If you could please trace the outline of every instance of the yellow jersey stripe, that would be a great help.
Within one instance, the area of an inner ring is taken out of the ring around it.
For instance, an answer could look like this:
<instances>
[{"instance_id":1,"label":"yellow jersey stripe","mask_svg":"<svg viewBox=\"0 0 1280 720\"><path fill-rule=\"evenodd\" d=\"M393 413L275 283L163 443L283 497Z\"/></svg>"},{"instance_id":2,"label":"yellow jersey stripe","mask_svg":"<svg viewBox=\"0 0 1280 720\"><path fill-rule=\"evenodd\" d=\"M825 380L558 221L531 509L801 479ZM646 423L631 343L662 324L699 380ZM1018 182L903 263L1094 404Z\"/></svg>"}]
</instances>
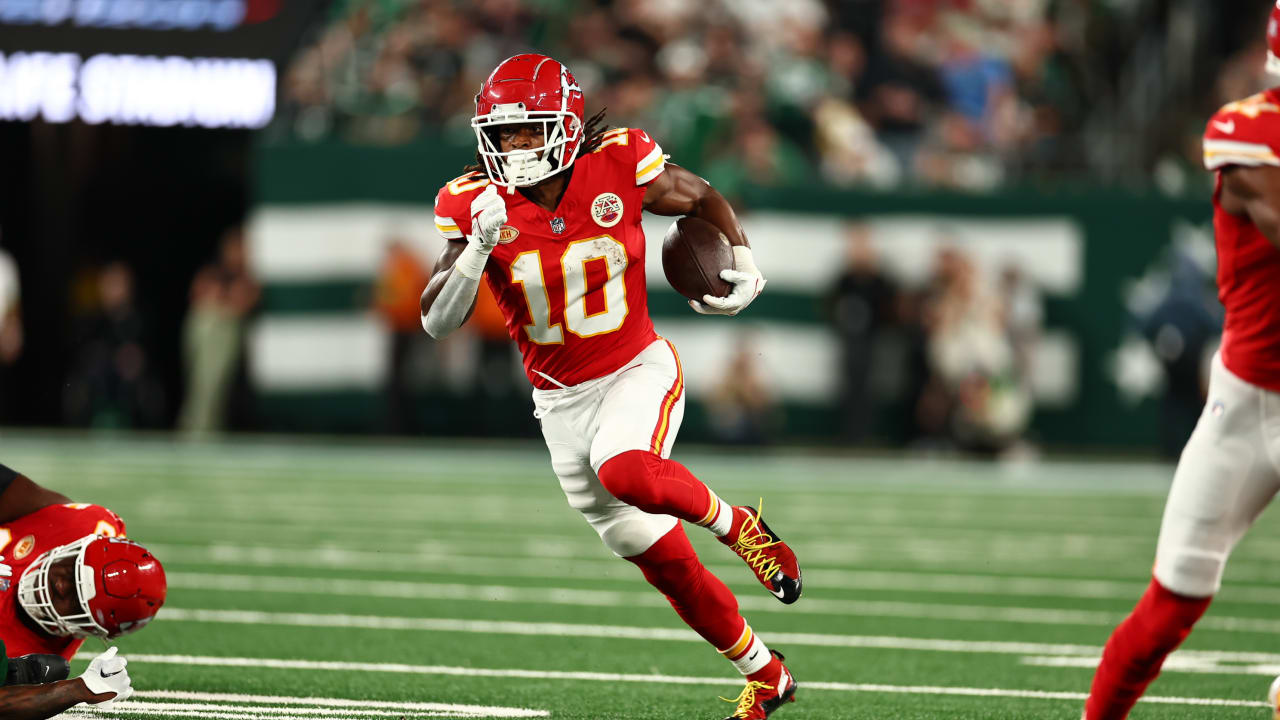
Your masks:
<instances>
[{"instance_id":1,"label":"yellow jersey stripe","mask_svg":"<svg viewBox=\"0 0 1280 720\"><path fill-rule=\"evenodd\" d=\"M665 162L665 157L660 154L654 161L644 168L636 173L637 178L640 178L658 167Z\"/></svg>"},{"instance_id":2,"label":"yellow jersey stripe","mask_svg":"<svg viewBox=\"0 0 1280 720\"><path fill-rule=\"evenodd\" d=\"M662 450L669 427L670 414L683 391L683 379L682 368L678 354L670 341L663 339L671 350L675 359L677 371L677 376L671 388L664 398L660 411L659 422L654 432L650 449L653 454L661 455Z\"/></svg>"}]
</instances>

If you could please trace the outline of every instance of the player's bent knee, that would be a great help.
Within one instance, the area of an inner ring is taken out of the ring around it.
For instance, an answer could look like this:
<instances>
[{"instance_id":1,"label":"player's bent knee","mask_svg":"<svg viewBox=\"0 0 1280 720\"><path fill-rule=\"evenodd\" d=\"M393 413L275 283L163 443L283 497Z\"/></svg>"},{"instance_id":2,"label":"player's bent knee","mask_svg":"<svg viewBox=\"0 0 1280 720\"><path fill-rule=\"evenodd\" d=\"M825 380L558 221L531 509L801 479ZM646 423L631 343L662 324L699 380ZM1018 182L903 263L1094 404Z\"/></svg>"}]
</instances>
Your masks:
<instances>
[{"instance_id":1,"label":"player's bent knee","mask_svg":"<svg viewBox=\"0 0 1280 720\"><path fill-rule=\"evenodd\" d=\"M1183 547L1185 548L1163 549L1159 552L1153 574L1156 580L1169 591L1184 596L1194 598L1202 598L1214 595L1218 592L1225 567L1226 557L1219 553Z\"/></svg>"},{"instance_id":2,"label":"player's bent knee","mask_svg":"<svg viewBox=\"0 0 1280 720\"><path fill-rule=\"evenodd\" d=\"M701 576L704 570L681 527L677 524L642 553L625 557L640 568L651 585L668 595L675 594L679 589L701 584Z\"/></svg>"},{"instance_id":3,"label":"player's bent knee","mask_svg":"<svg viewBox=\"0 0 1280 720\"><path fill-rule=\"evenodd\" d=\"M659 511L660 500L656 495L658 488L652 480L659 475L663 461L659 456L640 450L632 450L620 454L606 461L600 468L597 474L602 484L612 495L623 502L646 511Z\"/></svg>"},{"instance_id":4,"label":"player's bent knee","mask_svg":"<svg viewBox=\"0 0 1280 720\"><path fill-rule=\"evenodd\" d=\"M619 557L629 558L644 553L652 547L677 524L678 520L670 516L647 514L634 507L625 507L619 510L609 513L608 517L588 518L600 536L604 544Z\"/></svg>"}]
</instances>

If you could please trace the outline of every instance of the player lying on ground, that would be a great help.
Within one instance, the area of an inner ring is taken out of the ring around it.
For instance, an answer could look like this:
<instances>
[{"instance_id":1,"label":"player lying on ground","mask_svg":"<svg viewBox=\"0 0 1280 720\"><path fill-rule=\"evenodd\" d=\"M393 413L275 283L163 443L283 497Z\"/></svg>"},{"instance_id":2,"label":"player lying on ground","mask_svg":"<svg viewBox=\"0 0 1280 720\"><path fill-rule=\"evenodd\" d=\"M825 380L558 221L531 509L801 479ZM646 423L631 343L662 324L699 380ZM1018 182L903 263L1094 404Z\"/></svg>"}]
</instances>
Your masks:
<instances>
[{"instance_id":1,"label":"player lying on ground","mask_svg":"<svg viewBox=\"0 0 1280 720\"><path fill-rule=\"evenodd\" d=\"M637 565L686 623L728 658L748 680L732 718L761 719L794 696L796 685L778 653L769 650L739 614L736 597L700 563L680 524L680 519L710 530L746 561L760 582L785 604L796 601L803 584L795 555L751 508L730 506L669 455L684 412L683 375L673 345L656 335L647 310L641 210L669 216L694 215L718 227L732 243L736 267L721 274L734 287L728 297L690 301L697 312L733 315L745 308L765 286L730 204L701 178L666 161L661 149L647 133L634 129L604 130L602 112L584 122L584 94L569 71L551 57L521 54L500 63L481 89L473 122L479 144L479 168L448 183L436 196L436 224L448 242L421 300L424 329L438 339L460 326L471 313L482 275L491 287L521 352L554 471L570 504L581 512L611 550Z\"/></svg>"},{"instance_id":2,"label":"player lying on ground","mask_svg":"<svg viewBox=\"0 0 1280 720\"><path fill-rule=\"evenodd\" d=\"M1280 488L1280 88L1223 106L1208 124L1204 140L1205 167L1218 173L1213 197L1219 297L1226 310L1222 346L1213 361L1206 405L1179 461L1162 520L1152 582L1132 613L1113 631L1096 672L1083 716L1088 720L1124 719L1163 665L1164 659L1185 639L1218 590L1229 553ZM1280 75L1280 39L1276 35L1280 3L1271 14L1267 70Z\"/></svg>"},{"instance_id":3,"label":"player lying on ground","mask_svg":"<svg viewBox=\"0 0 1280 720\"><path fill-rule=\"evenodd\" d=\"M125 538L125 524L116 514L101 506L77 503L0 464L0 561L9 568L9 577L0 576L0 638L12 654L51 653L70 660L88 635L111 639L139 630L152 620L164 602L167 587L162 566L144 547Z\"/></svg>"}]
</instances>

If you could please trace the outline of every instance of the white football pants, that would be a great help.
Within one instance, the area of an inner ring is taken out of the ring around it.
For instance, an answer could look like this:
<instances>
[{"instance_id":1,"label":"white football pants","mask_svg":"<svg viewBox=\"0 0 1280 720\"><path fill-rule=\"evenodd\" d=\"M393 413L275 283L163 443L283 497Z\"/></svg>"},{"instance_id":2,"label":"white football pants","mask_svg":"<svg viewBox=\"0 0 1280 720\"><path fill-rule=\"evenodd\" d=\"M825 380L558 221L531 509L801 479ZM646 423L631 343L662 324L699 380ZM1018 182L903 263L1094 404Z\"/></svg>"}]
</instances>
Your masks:
<instances>
[{"instance_id":1,"label":"white football pants","mask_svg":"<svg viewBox=\"0 0 1280 720\"><path fill-rule=\"evenodd\" d=\"M600 482L596 473L607 460L629 450L647 450L668 458L683 416L685 403L682 372L674 348L667 340L659 338L616 372L571 387L533 391L535 408L557 477L570 505L581 513L614 553L625 558L643 553L679 522L673 516L648 514L615 498Z\"/></svg>"},{"instance_id":2,"label":"white football pants","mask_svg":"<svg viewBox=\"0 0 1280 720\"><path fill-rule=\"evenodd\" d=\"M1232 374L1215 354L1212 363L1208 398L1197 424L1181 455L1163 516L1154 571L1155 578L1170 591L1190 597L1205 597L1217 593L1229 554L1280 488L1280 394L1257 387Z\"/></svg>"}]
</instances>

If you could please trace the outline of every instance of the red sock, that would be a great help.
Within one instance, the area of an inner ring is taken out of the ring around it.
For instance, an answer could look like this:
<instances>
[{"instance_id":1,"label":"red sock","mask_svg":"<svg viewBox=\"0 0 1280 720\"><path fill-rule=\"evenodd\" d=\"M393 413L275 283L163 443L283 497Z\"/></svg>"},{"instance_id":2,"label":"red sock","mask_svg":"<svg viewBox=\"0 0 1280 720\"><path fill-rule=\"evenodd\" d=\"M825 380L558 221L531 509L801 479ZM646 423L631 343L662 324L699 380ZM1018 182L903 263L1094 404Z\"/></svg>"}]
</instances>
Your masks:
<instances>
[{"instance_id":1,"label":"red sock","mask_svg":"<svg viewBox=\"0 0 1280 720\"><path fill-rule=\"evenodd\" d=\"M597 473L602 484L615 498L649 513L670 515L692 523L705 524L712 508L713 496L709 489L680 463L642 450L633 450L618 455L605 462Z\"/></svg>"},{"instance_id":2,"label":"red sock","mask_svg":"<svg viewBox=\"0 0 1280 720\"><path fill-rule=\"evenodd\" d=\"M718 649L729 648L738 642L743 633L745 621L738 613L738 604L732 592L700 563L681 526L677 525L642 554L626 558L641 569L649 583L665 595L677 613L693 630Z\"/></svg>"},{"instance_id":3,"label":"red sock","mask_svg":"<svg viewBox=\"0 0 1280 720\"><path fill-rule=\"evenodd\" d=\"M1094 677L1085 712L1086 720L1123 720L1151 682L1158 675L1166 656L1179 646L1208 607L1213 597L1194 598L1173 594L1154 579L1132 612L1114 631L1106 644L1101 662Z\"/></svg>"}]
</instances>

